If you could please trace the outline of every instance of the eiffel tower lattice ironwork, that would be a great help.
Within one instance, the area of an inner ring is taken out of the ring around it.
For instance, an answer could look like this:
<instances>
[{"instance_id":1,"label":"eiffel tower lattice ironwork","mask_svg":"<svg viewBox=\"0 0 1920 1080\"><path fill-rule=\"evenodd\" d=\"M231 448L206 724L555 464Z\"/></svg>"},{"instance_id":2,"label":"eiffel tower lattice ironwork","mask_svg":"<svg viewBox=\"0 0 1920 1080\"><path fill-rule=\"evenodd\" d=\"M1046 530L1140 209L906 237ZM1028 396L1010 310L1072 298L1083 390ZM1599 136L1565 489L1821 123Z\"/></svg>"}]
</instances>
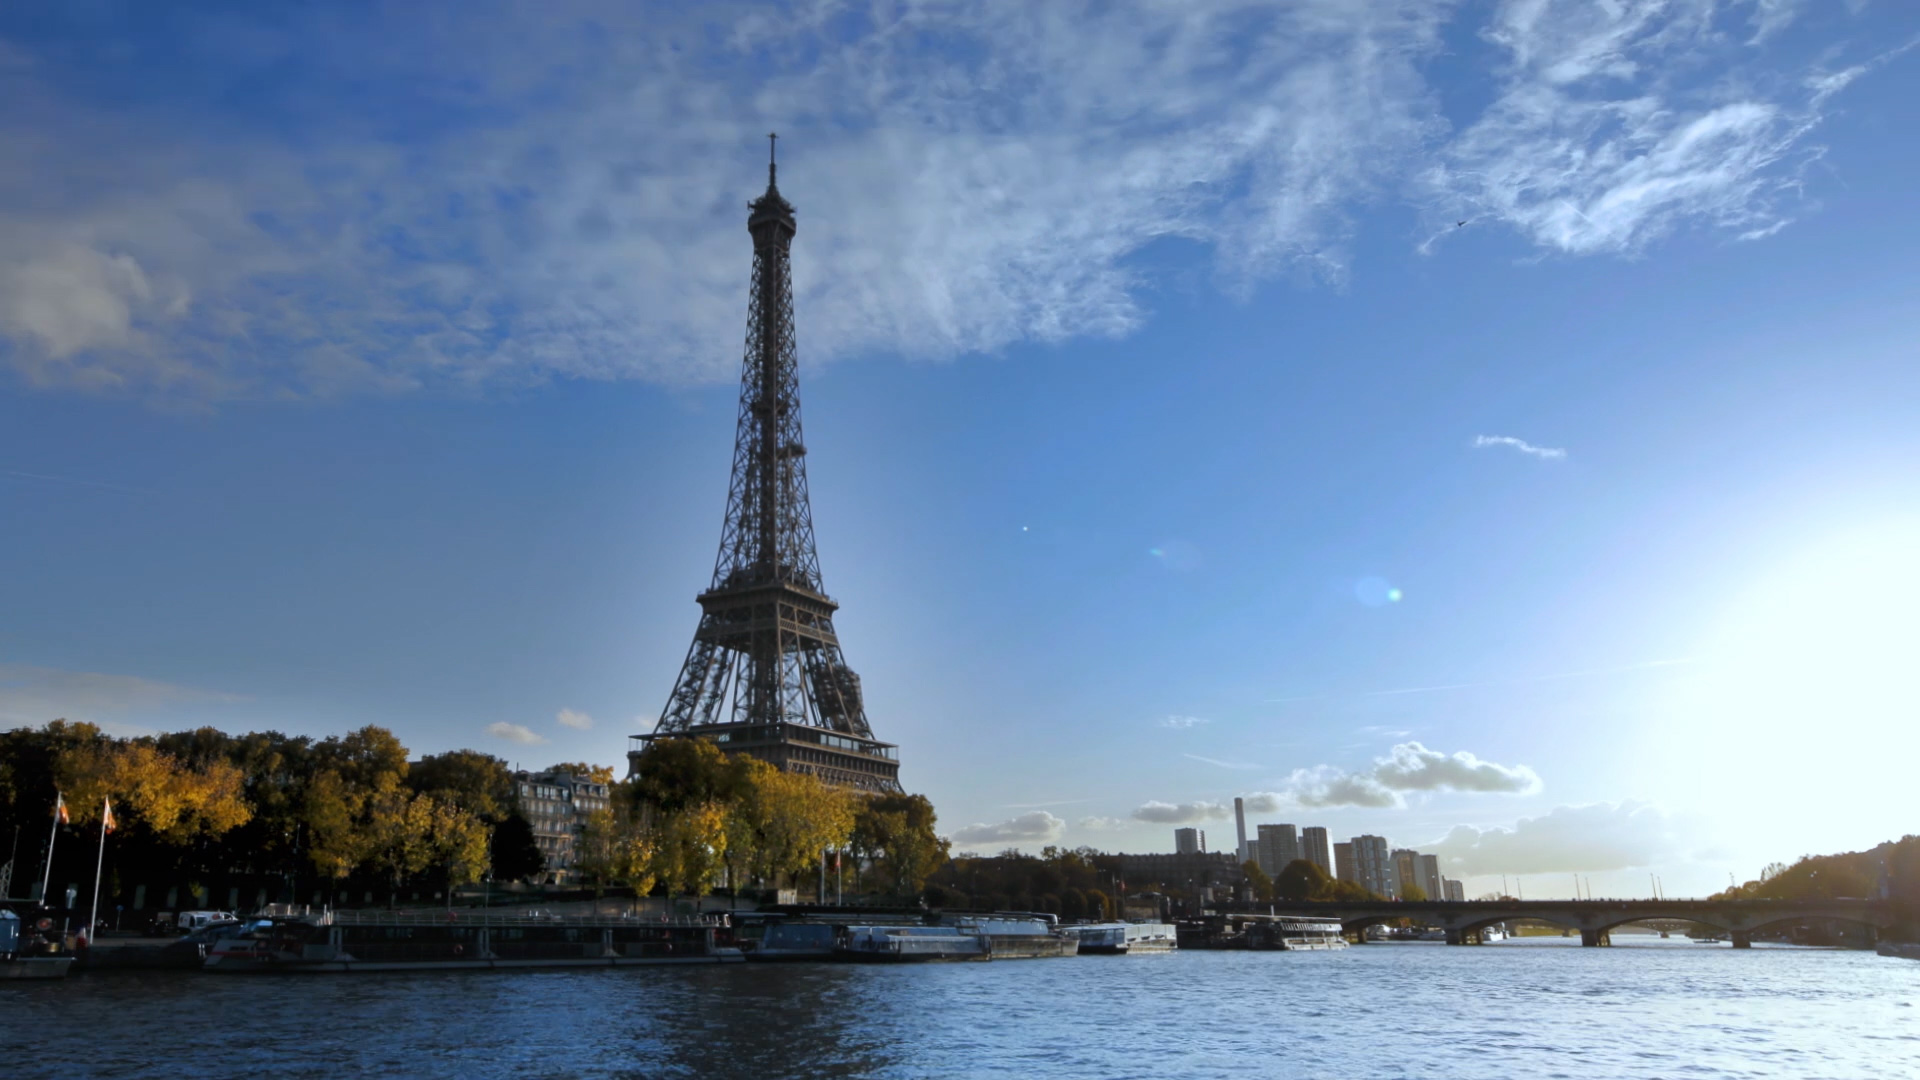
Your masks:
<instances>
[{"instance_id":1,"label":"eiffel tower lattice ironwork","mask_svg":"<svg viewBox=\"0 0 1920 1080\"><path fill-rule=\"evenodd\" d=\"M899 792L897 747L874 739L865 712L859 677L846 665L831 618L838 606L823 590L810 511L800 416L790 249L796 230L794 207L777 191L775 165L770 156L768 189L750 204L749 226L754 252L748 325L728 505L712 582L698 598L703 613L681 671L653 734L636 737L628 758L632 768L651 739L675 736L711 737L729 752L750 754L783 769L811 773L833 784L887 792Z\"/></svg>"}]
</instances>

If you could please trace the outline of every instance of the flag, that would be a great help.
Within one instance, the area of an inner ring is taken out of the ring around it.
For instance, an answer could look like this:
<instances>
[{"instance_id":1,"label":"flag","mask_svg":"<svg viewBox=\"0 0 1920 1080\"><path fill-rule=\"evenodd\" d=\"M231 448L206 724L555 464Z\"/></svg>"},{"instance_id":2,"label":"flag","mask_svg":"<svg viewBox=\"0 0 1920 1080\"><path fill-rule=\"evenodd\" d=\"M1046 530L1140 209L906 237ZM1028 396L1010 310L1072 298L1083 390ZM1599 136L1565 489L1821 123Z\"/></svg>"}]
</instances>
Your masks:
<instances>
[{"instance_id":1,"label":"flag","mask_svg":"<svg viewBox=\"0 0 1920 1080\"><path fill-rule=\"evenodd\" d=\"M103 835L112 833L116 827L116 823L111 808L110 798L103 798L104 811L103 822Z\"/></svg>"},{"instance_id":2,"label":"flag","mask_svg":"<svg viewBox=\"0 0 1920 1080\"><path fill-rule=\"evenodd\" d=\"M57 821L61 824L68 824L70 819L68 809L64 801L63 795L57 792L55 814Z\"/></svg>"}]
</instances>

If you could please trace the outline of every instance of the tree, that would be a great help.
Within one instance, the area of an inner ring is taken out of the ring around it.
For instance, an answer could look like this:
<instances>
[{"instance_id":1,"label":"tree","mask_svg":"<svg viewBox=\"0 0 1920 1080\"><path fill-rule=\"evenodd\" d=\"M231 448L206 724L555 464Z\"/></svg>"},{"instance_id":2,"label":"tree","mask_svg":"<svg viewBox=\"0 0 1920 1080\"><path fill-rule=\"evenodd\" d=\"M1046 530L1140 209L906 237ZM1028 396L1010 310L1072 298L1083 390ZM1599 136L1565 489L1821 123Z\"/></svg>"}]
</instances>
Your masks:
<instances>
[{"instance_id":1,"label":"tree","mask_svg":"<svg viewBox=\"0 0 1920 1080\"><path fill-rule=\"evenodd\" d=\"M1428 897L1423 888L1416 884L1409 883L1402 886L1400 899L1405 902L1418 903L1427 901Z\"/></svg>"},{"instance_id":2,"label":"tree","mask_svg":"<svg viewBox=\"0 0 1920 1080\"><path fill-rule=\"evenodd\" d=\"M495 756L472 750L461 749L424 757L411 764L406 776L407 785L414 792L433 796L436 800L460 808L489 824L502 822L515 811L515 784L507 762Z\"/></svg>"},{"instance_id":3,"label":"tree","mask_svg":"<svg viewBox=\"0 0 1920 1080\"><path fill-rule=\"evenodd\" d=\"M829 786L812 775L768 768L752 771L736 803L753 806L752 816L759 824L754 836L758 854L756 872L774 882L782 872L793 878L815 867L825 850L837 850L847 843L854 827L854 798L846 790Z\"/></svg>"},{"instance_id":4,"label":"tree","mask_svg":"<svg viewBox=\"0 0 1920 1080\"><path fill-rule=\"evenodd\" d=\"M545 868L545 858L537 843L529 822L517 812L513 812L493 827L490 842L490 860L493 877L503 881L519 881L539 875Z\"/></svg>"},{"instance_id":5,"label":"tree","mask_svg":"<svg viewBox=\"0 0 1920 1080\"><path fill-rule=\"evenodd\" d=\"M243 796L243 774L228 761L216 758L196 770L145 742L115 743L104 738L62 751L55 766L61 789L66 794L72 820L80 825L100 820L106 798L113 798L129 821L137 823L156 839L170 845L182 845L202 836L217 837L249 820L253 812Z\"/></svg>"},{"instance_id":6,"label":"tree","mask_svg":"<svg viewBox=\"0 0 1920 1080\"><path fill-rule=\"evenodd\" d=\"M1332 884L1332 880L1320 866L1307 860L1296 859L1286 865L1272 881L1272 894L1277 900L1298 902L1325 898Z\"/></svg>"},{"instance_id":7,"label":"tree","mask_svg":"<svg viewBox=\"0 0 1920 1080\"><path fill-rule=\"evenodd\" d=\"M917 893L936 867L947 860L950 844L934 832L936 817L931 804L923 795L872 795L863 799L857 807L851 842L856 852L865 858L885 861L891 871L895 892L903 895Z\"/></svg>"},{"instance_id":8,"label":"tree","mask_svg":"<svg viewBox=\"0 0 1920 1080\"><path fill-rule=\"evenodd\" d=\"M1274 883L1255 861L1247 860L1242 865L1242 869L1257 899L1262 900L1270 900L1274 898Z\"/></svg>"},{"instance_id":9,"label":"tree","mask_svg":"<svg viewBox=\"0 0 1920 1080\"><path fill-rule=\"evenodd\" d=\"M734 762L754 760L747 758L731 759L711 740L700 738L668 738L654 740L638 759L632 796L641 803L669 816L691 806L724 805L737 796L744 767Z\"/></svg>"},{"instance_id":10,"label":"tree","mask_svg":"<svg viewBox=\"0 0 1920 1080\"><path fill-rule=\"evenodd\" d=\"M368 801L365 828L367 854L373 863L386 873L391 888L390 897L396 895L403 879L419 873L434 863L437 852L434 832L436 804L430 796L412 794L396 789L375 795Z\"/></svg>"},{"instance_id":11,"label":"tree","mask_svg":"<svg viewBox=\"0 0 1920 1080\"><path fill-rule=\"evenodd\" d=\"M551 766L548 771L586 777L593 782L611 785L615 783L613 767L596 765L579 762L563 762Z\"/></svg>"},{"instance_id":12,"label":"tree","mask_svg":"<svg viewBox=\"0 0 1920 1080\"><path fill-rule=\"evenodd\" d=\"M1104 891L1097 889L1090 889L1085 892L1089 917L1097 921L1106 921L1116 917L1111 900Z\"/></svg>"},{"instance_id":13,"label":"tree","mask_svg":"<svg viewBox=\"0 0 1920 1080\"><path fill-rule=\"evenodd\" d=\"M1078 888L1069 888L1060 896L1060 913L1063 918L1069 920L1079 920L1087 918L1088 912L1087 894Z\"/></svg>"},{"instance_id":14,"label":"tree","mask_svg":"<svg viewBox=\"0 0 1920 1080\"><path fill-rule=\"evenodd\" d=\"M657 819L658 845L652 863L658 878L672 891L691 896L704 895L717 881L725 862L727 839L725 809L718 801L688 805Z\"/></svg>"},{"instance_id":15,"label":"tree","mask_svg":"<svg viewBox=\"0 0 1920 1080\"><path fill-rule=\"evenodd\" d=\"M642 810L630 797L611 799L609 807L592 812L575 844L575 867L581 873L594 879L597 887L619 883L630 885L637 894L645 894L654 888L660 848L654 830L648 827Z\"/></svg>"}]
</instances>

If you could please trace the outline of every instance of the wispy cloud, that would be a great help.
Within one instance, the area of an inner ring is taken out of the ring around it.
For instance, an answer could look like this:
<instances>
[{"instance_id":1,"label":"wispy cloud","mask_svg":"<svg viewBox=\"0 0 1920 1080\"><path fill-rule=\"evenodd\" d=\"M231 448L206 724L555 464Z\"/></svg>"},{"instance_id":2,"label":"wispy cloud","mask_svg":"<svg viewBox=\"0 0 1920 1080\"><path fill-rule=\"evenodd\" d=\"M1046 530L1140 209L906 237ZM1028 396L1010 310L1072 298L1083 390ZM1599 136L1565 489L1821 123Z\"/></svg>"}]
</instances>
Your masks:
<instances>
[{"instance_id":1,"label":"wispy cloud","mask_svg":"<svg viewBox=\"0 0 1920 1080\"><path fill-rule=\"evenodd\" d=\"M135 489L101 481L8 469L0 469L0 478L87 488L126 495L138 495L144 493Z\"/></svg>"},{"instance_id":2,"label":"wispy cloud","mask_svg":"<svg viewBox=\"0 0 1920 1080\"><path fill-rule=\"evenodd\" d=\"M1075 823L1076 828L1088 831L1110 831L1128 827L1131 823L1124 819L1101 816L1089 816L1078 819Z\"/></svg>"},{"instance_id":3,"label":"wispy cloud","mask_svg":"<svg viewBox=\"0 0 1920 1080\"><path fill-rule=\"evenodd\" d=\"M485 729L487 734L499 739L524 745L538 745L548 743L548 739L523 725L501 721L488 724Z\"/></svg>"},{"instance_id":4,"label":"wispy cloud","mask_svg":"<svg viewBox=\"0 0 1920 1080\"><path fill-rule=\"evenodd\" d=\"M1822 120L1825 97L1805 76L1779 70L1773 53L1750 48L1722 32L1715 19L1727 5L1716 0L1626 0L1598 5L1585 0L1503 0L1480 35L1507 54L1495 102L1446 146L1425 180L1448 217L1503 221L1544 249L1568 254L1633 253L1684 224L1700 223L1743 237L1768 236L1791 219L1786 204L1799 187L1801 167L1818 155L1805 139ZM1756 0L1755 39L1775 33L1793 19L1798 4Z\"/></svg>"},{"instance_id":5,"label":"wispy cloud","mask_svg":"<svg viewBox=\"0 0 1920 1080\"><path fill-rule=\"evenodd\" d=\"M1195 761L1225 769L1238 770L1257 770L1264 767L1258 764L1247 762L1232 762L1184 752L1182 756Z\"/></svg>"},{"instance_id":6,"label":"wispy cloud","mask_svg":"<svg viewBox=\"0 0 1920 1080\"><path fill-rule=\"evenodd\" d=\"M174 717L173 712L181 707L237 703L246 700L238 695L183 686L130 675L74 671L18 664L0 664L0 724L38 726L55 719L92 722L115 734L147 734Z\"/></svg>"},{"instance_id":7,"label":"wispy cloud","mask_svg":"<svg viewBox=\"0 0 1920 1080\"><path fill-rule=\"evenodd\" d=\"M1513 449L1521 453L1547 460L1564 460L1567 456L1567 450L1560 448L1553 448L1537 446L1519 438L1510 436L1498 436L1480 435L1475 437L1472 444L1473 448L1505 447Z\"/></svg>"},{"instance_id":8,"label":"wispy cloud","mask_svg":"<svg viewBox=\"0 0 1920 1080\"><path fill-rule=\"evenodd\" d=\"M593 726L593 720L588 714L569 708L563 708L556 714L555 722L563 727L583 731L591 730Z\"/></svg>"},{"instance_id":9,"label":"wispy cloud","mask_svg":"<svg viewBox=\"0 0 1920 1080\"><path fill-rule=\"evenodd\" d=\"M1047 801L1012 804L1003 804L1004 808L1015 809L1036 809L1083 804L1092 800L1089 799L1063 799Z\"/></svg>"},{"instance_id":10,"label":"wispy cloud","mask_svg":"<svg viewBox=\"0 0 1920 1080\"><path fill-rule=\"evenodd\" d=\"M1172 729L1188 729L1208 723L1206 719L1194 716L1174 714L1163 717L1159 722L1160 726Z\"/></svg>"},{"instance_id":11,"label":"wispy cloud","mask_svg":"<svg viewBox=\"0 0 1920 1080\"><path fill-rule=\"evenodd\" d=\"M1066 828L1066 821L1044 810L1036 810L998 823L976 823L955 830L950 839L955 843L963 845L1031 843L1056 841Z\"/></svg>"},{"instance_id":12,"label":"wispy cloud","mask_svg":"<svg viewBox=\"0 0 1920 1080\"><path fill-rule=\"evenodd\" d=\"M1426 73L1451 19L1480 18L1485 8L1446 0L1238 0L1206 5L999 0L864 7L858 17L720 1L698 7L577 0L551 5L487 5L456 21L423 18L408 4L346 15L324 4L254 22L229 12L217 27L183 19L179 38L127 39L123 70L168 79L182 56L195 65L194 86L134 111L104 111L18 42L0 67L0 258L0 358L31 384L201 399L517 385L556 377L691 382L732 376L747 255L740 203L755 192L761 132L775 125L790 136L782 177L801 211L795 270L804 354L812 361L868 354L944 357L1035 341L1126 335L1146 319L1138 251L1167 237L1204 245L1229 290L1272 276L1344 280L1356 220L1411 178L1435 211L1506 222L1546 252L1632 252L1681 224L1703 223L1754 236L1777 226L1827 97L1850 82L1716 42L1709 0L1508 0L1477 30L1507 55L1487 109L1451 134ZM342 69L368 92L290 117L272 103L324 95ZM288 95L241 94L269 70L320 73ZM1795 13L1783 0L1754 0L1754 36L1776 35ZM242 124L219 112L244 95L253 111Z\"/></svg>"}]
</instances>

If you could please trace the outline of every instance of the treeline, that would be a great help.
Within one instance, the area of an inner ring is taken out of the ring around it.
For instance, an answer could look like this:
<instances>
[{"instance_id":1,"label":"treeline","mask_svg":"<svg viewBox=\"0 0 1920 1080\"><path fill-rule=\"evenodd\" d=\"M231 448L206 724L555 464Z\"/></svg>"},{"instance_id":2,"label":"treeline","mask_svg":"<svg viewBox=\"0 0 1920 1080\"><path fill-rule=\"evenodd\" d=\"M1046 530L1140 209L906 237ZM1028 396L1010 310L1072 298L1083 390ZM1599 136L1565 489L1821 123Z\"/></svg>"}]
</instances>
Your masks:
<instances>
[{"instance_id":1,"label":"treeline","mask_svg":"<svg viewBox=\"0 0 1920 1080\"><path fill-rule=\"evenodd\" d=\"M1920 836L1909 835L1866 851L1802 857L1791 865L1776 862L1763 869L1759 877L1713 895L1710 899L1754 899L1807 900L1845 898L1867 899L1880 898L1884 881L1886 897L1894 904L1903 922L1920 924Z\"/></svg>"},{"instance_id":2,"label":"treeline","mask_svg":"<svg viewBox=\"0 0 1920 1080\"><path fill-rule=\"evenodd\" d=\"M260 898L293 902L394 900L433 895L481 880L512 881L538 876L546 867L531 828L515 807L515 781L505 762L484 753L460 749L410 762L408 749L389 731L375 726L320 740L271 732L228 735L213 728L129 739L112 738L90 724L59 722L0 733L0 835L16 835L12 893L24 896L38 880L58 793L66 803L69 823L60 827L49 891L56 900L69 885L90 891L103 800L111 798L117 828L106 849L102 907L155 908L201 902L249 906ZM946 855L928 800L918 796L857 796L697 741L667 740L649 749L634 780L614 783L612 769L571 762L552 767L611 784L611 806L590 816L576 844L575 869L600 885L699 894L723 883L777 885L819 865L822 851L848 851L853 888L912 894Z\"/></svg>"},{"instance_id":3,"label":"treeline","mask_svg":"<svg viewBox=\"0 0 1920 1080\"><path fill-rule=\"evenodd\" d=\"M809 774L782 771L753 757L726 754L705 738L656 740L640 757L634 777L615 785L610 808L592 816L577 849L576 869L599 885L620 884L639 892L702 895L722 886L732 889L791 885L805 894L825 877L826 888L856 894L914 895L948 855L948 843L935 833L935 811L925 796L864 794L826 784Z\"/></svg>"},{"instance_id":4,"label":"treeline","mask_svg":"<svg viewBox=\"0 0 1920 1080\"><path fill-rule=\"evenodd\" d=\"M1049 845L1036 856L1010 849L992 857L960 856L933 873L925 898L935 906L1042 911L1068 918L1104 919L1117 917L1126 895L1156 893L1182 900L1196 900L1182 884L1126 875L1124 858L1089 847L1069 849ZM1259 900L1370 900L1373 895L1355 883L1336 881L1311 862L1296 860L1271 881L1251 860L1241 868Z\"/></svg>"},{"instance_id":5,"label":"treeline","mask_svg":"<svg viewBox=\"0 0 1920 1080\"><path fill-rule=\"evenodd\" d=\"M1011 848L995 856L961 856L948 861L934 872L924 895L930 906L995 910L1042 911L1060 915L1066 919L1107 919L1117 917L1119 858L1088 847L1074 849L1046 846L1037 857Z\"/></svg>"},{"instance_id":6,"label":"treeline","mask_svg":"<svg viewBox=\"0 0 1920 1080\"><path fill-rule=\"evenodd\" d=\"M1380 898L1356 882L1337 880L1316 864L1304 859L1295 859L1271 879L1255 862L1248 860L1242 868L1257 901L1372 901ZM1403 899L1417 902L1428 898L1417 886L1410 886L1403 891Z\"/></svg>"}]
</instances>

